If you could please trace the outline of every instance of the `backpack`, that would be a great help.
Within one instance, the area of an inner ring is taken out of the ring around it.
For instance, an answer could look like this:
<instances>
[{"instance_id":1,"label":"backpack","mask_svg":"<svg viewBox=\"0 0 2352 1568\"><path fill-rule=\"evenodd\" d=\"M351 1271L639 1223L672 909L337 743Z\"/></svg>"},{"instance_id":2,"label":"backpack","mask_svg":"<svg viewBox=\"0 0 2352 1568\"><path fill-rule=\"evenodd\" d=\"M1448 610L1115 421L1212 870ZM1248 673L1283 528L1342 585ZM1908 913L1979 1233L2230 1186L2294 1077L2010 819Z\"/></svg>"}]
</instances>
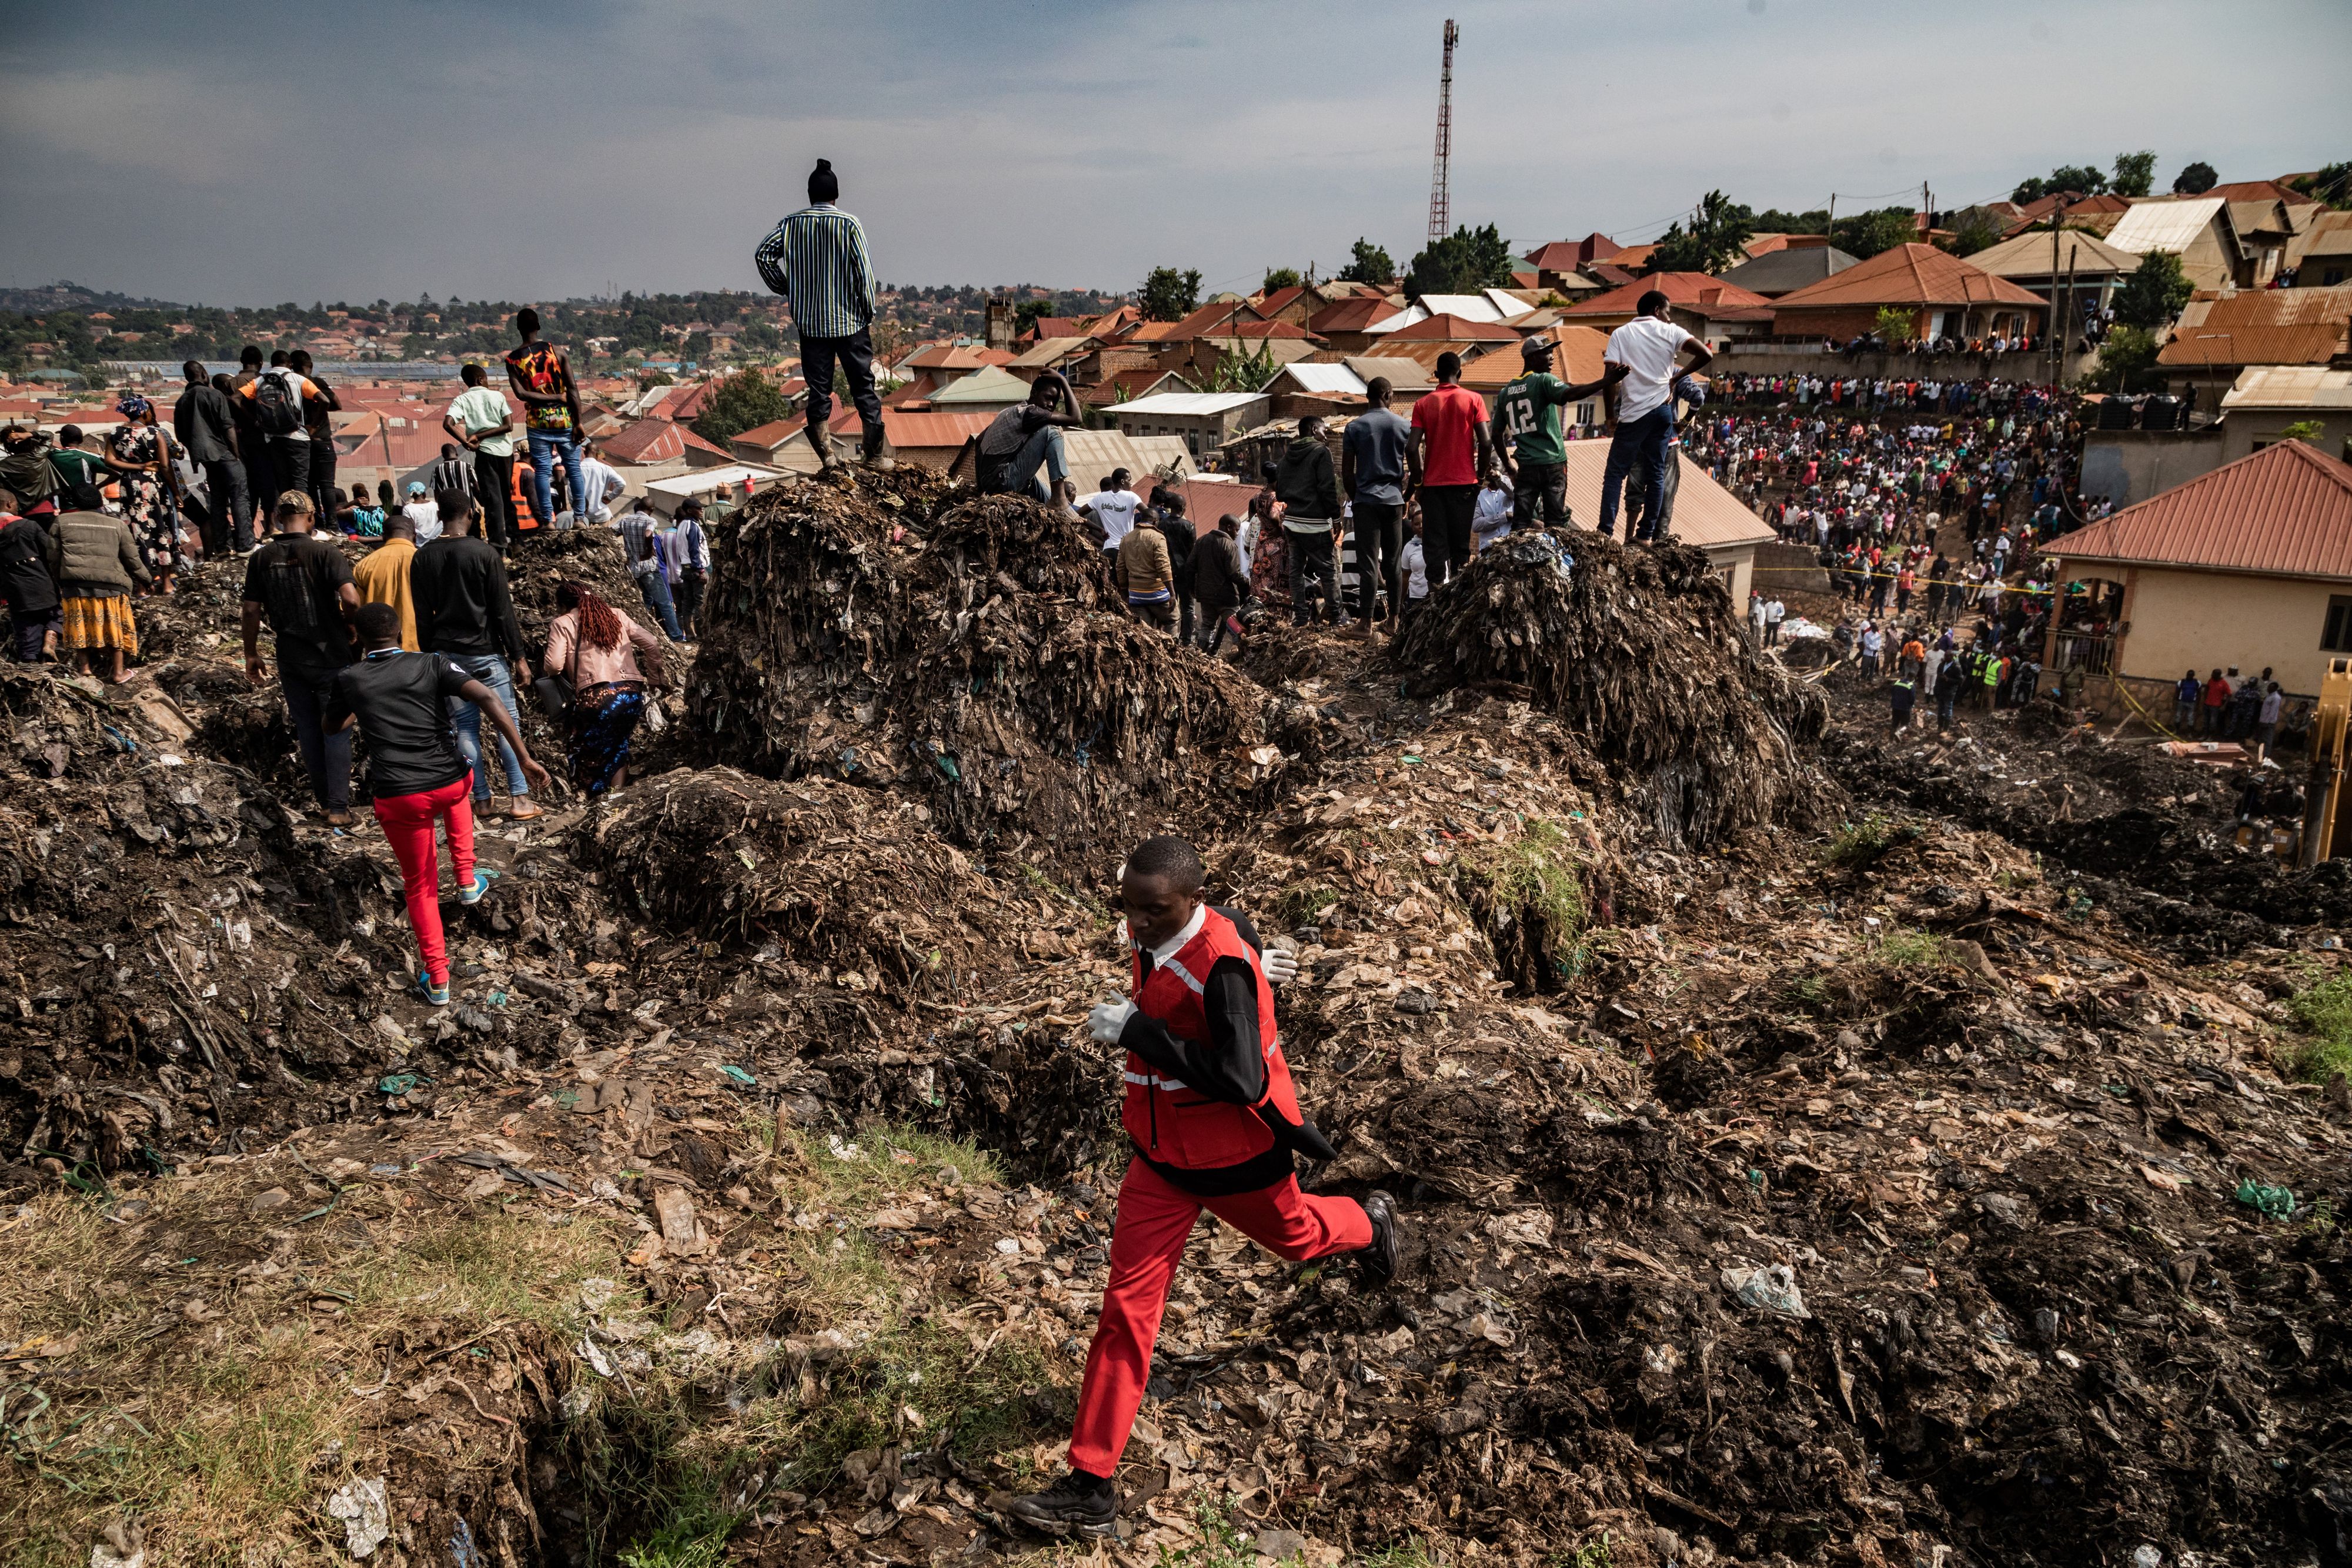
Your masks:
<instances>
[{"instance_id":1,"label":"backpack","mask_svg":"<svg viewBox=\"0 0 2352 1568\"><path fill-rule=\"evenodd\" d=\"M311 582L313 575L307 558L310 552L299 547L271 551L267 558L257 558L256 564L261 568L260 599L272 630L281 637L289 637L299 643L321 641L321 622Z\"/></svg>"},{"instance_id":2,"label":"backpack","mask_svg":"<svg viewBox=\"0 0 2352 1568\"><path fill-rule=\"evenodd\" d=\"M262 373L252 384L255 419L259 429L268 436L287 436L304 427L299 396L286 374L275 370Z\"/></svg>"}]
</instances>

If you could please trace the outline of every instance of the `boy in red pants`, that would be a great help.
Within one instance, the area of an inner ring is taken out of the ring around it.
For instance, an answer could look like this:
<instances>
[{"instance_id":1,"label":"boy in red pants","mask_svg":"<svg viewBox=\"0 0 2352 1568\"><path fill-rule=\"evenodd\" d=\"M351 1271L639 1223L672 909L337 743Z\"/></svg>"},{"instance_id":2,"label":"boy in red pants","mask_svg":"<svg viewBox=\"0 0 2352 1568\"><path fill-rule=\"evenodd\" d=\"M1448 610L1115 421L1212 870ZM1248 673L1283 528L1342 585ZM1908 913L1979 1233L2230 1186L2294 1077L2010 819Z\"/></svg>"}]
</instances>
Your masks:
<instances>
[{"instance_id":1,"label":"boy in red pants","mask_svg":"<svg viewBox=\"0 0 2352 1568\"><path fill-rule=\"evenodd\" d=\"M458 749L447 704L453 699L475 703L504 737L533 787L545 790L549 775L530 755L513 718L488 687L441 655L402 651L399 611L388 603L361 605L352 618L364 652L362 660L337 672L321 726L331 735L357 724L369 747L368 781L374 813L401 865L408 912L424 963L418 980L427 1001L440 1007L448 1003L448 966L440 915L435 822L444 818L461 903L476 904L488 891L488 875L475 867L470 800L471 768Z\"/></svg>"},{"instance_id":2,"label":"boy in red pants","mask_svg":"<svg viewBox=\"0 0 2352 1568\"><path fill-rule=\"evenodd\" d=\"M1303 1194L1295 1176L1293 1151L1328 1160L1335 1151L1303 1116L1276 1036L1271 985L1255 937L1202 899L1204 873L1198 852L1181 838L1155 837L1137 848L1122 872L1121 897L1134 949L1134 998L1097 1007L1089 1022L1096 1040L1127 1048L1122 1123L1135 1148L1118 1200L1100 1322L1088 1355L1069 1458L1072 1470L1046 1490L1013 1500L1009 1515L1055 1536L1109 1534L1118 1511L1113 1477L1143 1394L1161 1313L1187 1239L1203 1207L1287 1260L1355 1252L1373 1283L1387 1283L1398 1267L1398 1228L1391 1197L1375 1191L1363 1202Z\"/></svg>"}]
</instances>

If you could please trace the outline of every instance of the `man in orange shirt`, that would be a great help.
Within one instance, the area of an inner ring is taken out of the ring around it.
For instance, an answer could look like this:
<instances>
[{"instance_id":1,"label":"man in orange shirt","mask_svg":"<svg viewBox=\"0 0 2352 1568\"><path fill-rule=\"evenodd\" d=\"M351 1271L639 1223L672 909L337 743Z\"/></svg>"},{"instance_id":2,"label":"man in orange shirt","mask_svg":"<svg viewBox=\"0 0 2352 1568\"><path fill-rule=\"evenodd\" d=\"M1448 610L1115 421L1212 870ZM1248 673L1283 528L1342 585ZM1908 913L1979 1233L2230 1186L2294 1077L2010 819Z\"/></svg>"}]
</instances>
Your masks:
<instances>
[{"instance_id":1,"label":"man in orange shirt","mask_svg":"<svg viewBox=\"0 0 2352 1568\"><path fill-rule=\"evenodd\" d=\"M1412 434L1408 448L1409 494L1419 491L1424 524L1425 575L1433 587L1466 566L1472 554L1472 526L1480 478L1496 467L1483 398L1458 384L1463 363L1458 354L1448 350L1436 361L1437 386L1415 403L1411 419Z\"/></svg>"}]
</instances>

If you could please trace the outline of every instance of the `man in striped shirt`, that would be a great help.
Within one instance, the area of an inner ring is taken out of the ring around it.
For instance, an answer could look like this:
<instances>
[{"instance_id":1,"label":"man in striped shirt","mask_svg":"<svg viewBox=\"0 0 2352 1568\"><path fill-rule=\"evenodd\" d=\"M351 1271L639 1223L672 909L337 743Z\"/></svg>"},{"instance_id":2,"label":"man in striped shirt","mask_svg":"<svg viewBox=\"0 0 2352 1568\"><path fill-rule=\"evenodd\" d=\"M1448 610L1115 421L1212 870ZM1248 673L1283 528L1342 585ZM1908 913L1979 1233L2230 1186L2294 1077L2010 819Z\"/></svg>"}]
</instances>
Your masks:
<instances>
[{"instance_id":1,"label":"man in striped shirt","mask_svg":"<svg viewBox=\"0 0 2352 1568\"><path fill-rule=\"evenodd\" d=\"M838 180L828 160L819 159L806 186L811 205L784 218L755 252L759 271L771 290L786 297L801 340L803 376L809 391L806 413L810 443L828 468L835 462L828 428L836 361L865 429L861 458L870 465L880 465L884 426L873 374L871 329L877 289L861 223L837 206Z\"/></svg>"}]
</instances>

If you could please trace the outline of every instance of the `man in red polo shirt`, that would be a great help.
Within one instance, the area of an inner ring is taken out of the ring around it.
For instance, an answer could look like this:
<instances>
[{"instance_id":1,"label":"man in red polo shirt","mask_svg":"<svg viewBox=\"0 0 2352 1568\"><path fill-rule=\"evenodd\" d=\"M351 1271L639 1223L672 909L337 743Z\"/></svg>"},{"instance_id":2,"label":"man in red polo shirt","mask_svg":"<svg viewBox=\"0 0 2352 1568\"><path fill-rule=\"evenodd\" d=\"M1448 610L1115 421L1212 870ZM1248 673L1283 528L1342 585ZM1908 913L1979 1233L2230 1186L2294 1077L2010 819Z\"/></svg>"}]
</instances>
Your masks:
<instances>
[{"instance_id":1,"label":"man in red polo shirt","mask_svg":"<svg viewBox=\"0 0 2352 1568\"><path fill-rule=\"evenodd\" d=\"M1423 507L1425 574L1433 588L1467 566L1472 553L1472 528L1479 482L1495 465L1484 400L1457 382L1463 366L1459 354L1448 350L1436 361L1437 387L1415 402L1412 415L1412 439L1408 449L1411 488L1419 491Z\"/></svg>"},{"instance_id":2,"label":"man in red polo shirt","mask_svg":"<svg viewBox=\"0 0 2352 1568\"><path fill-rule=\"evenodd\" d=\"M1252 930L1202 901L1203 868L1196 850L1179 837L1148 839L1123 867L1120 891L1133 951L1134 998L1097 1006L1089 1022L1096 1040L1127 1049L1122 1122L1134 1149L1118 1197L1100 1320L1087 1359L1069 1455L1070 1471L1046 1490L1009 1502L1007 1515L1051 1535L1108 1536L1113 1530L1119 1500L1112 1479L1141 1400L1162 1311L1187 1239L1203 1207L1286 1260L1356 1252L1370 1281L1385 1285L1399 1266L1398 1226L1391 1197L1375 1190L1363 1202L1303 1194L1294 1173L1293 1151L1327 1160L1335 1151L1303 1116L1276 1035L1268 969Z\"/></svg>"}]
</instances>

